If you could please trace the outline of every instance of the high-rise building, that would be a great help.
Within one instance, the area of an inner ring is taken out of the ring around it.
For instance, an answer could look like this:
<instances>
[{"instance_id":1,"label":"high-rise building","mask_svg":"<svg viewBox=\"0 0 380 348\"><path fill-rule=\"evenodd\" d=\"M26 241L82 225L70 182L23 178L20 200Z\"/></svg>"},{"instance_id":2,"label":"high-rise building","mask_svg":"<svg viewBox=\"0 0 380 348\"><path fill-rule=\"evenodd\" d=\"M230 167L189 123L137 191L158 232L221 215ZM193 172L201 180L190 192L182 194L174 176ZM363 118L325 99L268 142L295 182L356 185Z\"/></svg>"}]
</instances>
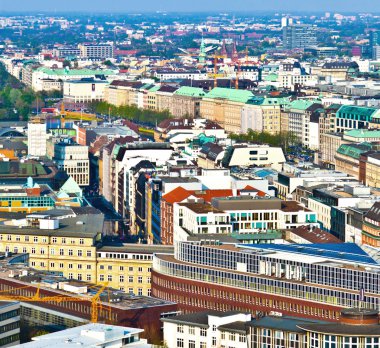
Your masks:
<instances>
[{"instance_id":1,"label":"high-rise building","mask_svg":"<svg viewBox=\"0 0 380 348\"><path fill-rule=\"evenodd\" d=\"M28 124L28 133L27 131L28 139L28 155L33 156L41 157L46 155L46 140L47 134L46 129L46 125L45 121L38 117L34 117Z\"/></svg>"},{"instance_id":2,"label":"high-rise building","mask_svg":"<svg viewBox=\"0 0 380 348\"><path fill-rule=\"evenodd\" d=\"M284 48L290 49L311 47L317 45L317 38L316 34L317 28L314 26L306 24L294 24L288 25L283 27L283 44Z\"/></svg>"},{"instance_id":3,"label":"high-rise building","mask_svg":"<svg viewBox=\"0 0 380 348\"><path fill-rule=\"evenodd\" d=\"M109 58L113 58L114 52L114 48L112 45L106 44L79 44L78 47L80 51L80 56L83 58L101 58L105 59Z\"/></svg>"},{"instance_id":4,"label":"high-rise building","mask_svg":"<svg viewBox=\"0 0 380 348\"><path fill-rule=\"evenodd\" d=\"M370 31L369 44L372 49L374 46L379 46L380 44L380 31Z\"/></svg>"}]
</instances>

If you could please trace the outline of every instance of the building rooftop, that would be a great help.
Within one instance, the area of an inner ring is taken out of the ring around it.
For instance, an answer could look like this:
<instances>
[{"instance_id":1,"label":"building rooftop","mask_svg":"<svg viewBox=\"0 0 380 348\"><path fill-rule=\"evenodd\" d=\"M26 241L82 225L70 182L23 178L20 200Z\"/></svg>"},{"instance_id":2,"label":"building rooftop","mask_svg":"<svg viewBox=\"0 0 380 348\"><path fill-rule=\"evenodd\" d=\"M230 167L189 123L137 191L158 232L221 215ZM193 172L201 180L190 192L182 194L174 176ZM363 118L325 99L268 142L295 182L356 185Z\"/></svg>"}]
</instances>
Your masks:
<instances>
[{"instance_id":1,"label":"building rooftop","mask_svg":"<svg viewBox=\"0 0 380 348\"><path fill-rule=\"evenodd\" d=\"M379 264L362 249L357 244L351 243L320 243L316 244L263 244L257 245L253 244L249 245L243 244L238 245L242 248L247 248L271 251L276 252L283 252L308 256L312 256L324 259L340 261L351 263L368 264L366 265L378 266Z\"/></svg>"},{"instance_id":2,"label":"building rooftop","mask_svg":"<svg viewBox=\"0 0 380 348\"><path fill-rule=\"evenodd\" d=\"M201 88L184 86L182 87L181 87L176 91L173 93L176 95L178 95L190 97L202 97L206 95L206 92Z\"/></svg>"},{"instance_id":3,"label":"building rooftop","mask_svg":"<svg viewBox=\"0 0 380 348\"><path fill-rule=\"evenodd\" d=\"M362 116L368 119L371 119L374 115L379 113L380 109L370 107L366 107L347 105L342 105L337 112L337 117L344 117L344 115L351 114Z\"/></svg>"},{"instance_id":4,"label":"building rooftop","mask_svg":"<svg viewBox=\"0 0 380 348\"><path fill-rule=\"evenodd\" d=\"M380 138L380 129L373 130L363 129L351 129L353 130L348 130L344 132L344 136L346 136L358 138L376 138L376 137Z\"/></svg>"},{"instance_id":5,"label":"building rooftop","mask_svg":"<svg viewBox=\"0 0 380 348\"><path fill-rule=\"evenodd\" d=\"M209 323L209 316L214 316L222 318L242 313L237 311L229 311L225 312L215 311L209 311L194 313L179 315L172 317L168 317L160 320L167 322L181 324L185 324L200 327L208 328L209 326L208 321Z\"/></svg>"},{"instance_id":6,"label":"building rooftop","mask_svg":"<svg viewBox=\"0 0 380 348\"><path fill-rule=\"evenodd\" d=\"M113 343L121 347L123 341L135 335L138 335L144 331L140 329L119 326L94 323L84 325L40 336L34 337L32 342L19 345L19 347L28 348L49 348L54 346L56 348L78 346L85 348L93 348ZM137 347L143 347L143 345L137 345Z\"/></svg>"},{"instance_id":7,"label":"building rooftop","mask_svg":"<svg viewBox=\"0 0 380 348\"><path fill-rule=\"evenodd\" d=\"M247 103L250 99L254 97L254 96L252 92L247 90L240 90L225 88L216 87L211 90L205 97L207 98L214 99L227 99L231 101L243 103Z\"/></svg>"}]
</instances>

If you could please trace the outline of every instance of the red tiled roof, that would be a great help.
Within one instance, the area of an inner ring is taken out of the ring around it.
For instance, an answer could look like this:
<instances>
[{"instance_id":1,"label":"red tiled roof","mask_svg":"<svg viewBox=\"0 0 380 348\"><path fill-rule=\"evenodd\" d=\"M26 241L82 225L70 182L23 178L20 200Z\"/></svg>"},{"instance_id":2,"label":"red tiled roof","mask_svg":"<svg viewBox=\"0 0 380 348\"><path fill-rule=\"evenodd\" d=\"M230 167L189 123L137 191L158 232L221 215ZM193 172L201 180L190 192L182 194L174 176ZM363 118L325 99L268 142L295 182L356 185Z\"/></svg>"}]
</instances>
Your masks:
<instances>
[{"instance_id":1,"label":"red tiled roof","mask_svg":"<svg viewBox=\"0 0 380 348\"><path fill-rule=\"evenodd\" d=\"M241 190L242 191L248 191L257 192L257 196L261 197L265 197L266 195L266 193L255 188L249 185L246 186L246 187Z\"/></svg>"},{"instance_id":2,"label":"red tiled roof","mask_svg":"<svg viewBox=\"0 0 380 348\"><path fill-rule=\"evenodd\" d=\"M182 201L192 195L192 191L189 191L180 186L175 189L171 191L163 196L162 195L162 200L166 201L168 203L174 204L174 203Z\"/></svg>"}]
</instances>

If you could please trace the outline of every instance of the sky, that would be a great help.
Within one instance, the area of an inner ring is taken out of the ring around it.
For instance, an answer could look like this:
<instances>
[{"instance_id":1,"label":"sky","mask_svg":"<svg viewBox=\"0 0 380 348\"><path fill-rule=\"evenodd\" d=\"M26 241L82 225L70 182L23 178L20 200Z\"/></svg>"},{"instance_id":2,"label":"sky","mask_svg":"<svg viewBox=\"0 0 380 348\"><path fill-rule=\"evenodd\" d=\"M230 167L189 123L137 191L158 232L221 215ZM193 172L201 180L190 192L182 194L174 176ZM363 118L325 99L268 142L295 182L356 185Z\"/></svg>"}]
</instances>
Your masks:
<instances>
[{"instance_id":1,"label":"sky","mask_svg":"<svg viewBox=\"0 0 380 348\"><path fill-rule=\"evenodd\" d=\"M199 11L218 11L239 12L244 11L248 12L261 11L314 11L359 12L380 12L380 0L139 0L35 0L0 0L0 16L2 11L15 11L19 12L32 11L46 11L100 12L151 12L160 10L163 11L184 11L188 12Z\"/></svg>"}]
</instances>

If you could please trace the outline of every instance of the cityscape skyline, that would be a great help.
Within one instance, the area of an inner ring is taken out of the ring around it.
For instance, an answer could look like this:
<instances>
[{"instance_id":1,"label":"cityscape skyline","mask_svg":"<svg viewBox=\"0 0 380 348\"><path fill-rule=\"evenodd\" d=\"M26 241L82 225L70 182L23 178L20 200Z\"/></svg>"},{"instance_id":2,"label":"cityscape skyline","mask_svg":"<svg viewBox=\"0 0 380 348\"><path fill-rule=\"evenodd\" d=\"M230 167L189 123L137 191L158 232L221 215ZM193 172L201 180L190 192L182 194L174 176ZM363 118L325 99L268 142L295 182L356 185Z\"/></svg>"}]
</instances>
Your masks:
<instances>
[{"instance_id":1,"label":"cityscape skyline","mask_svg":"<svg viewBox=\"0 0 380 348\"><path fill-rule=\"evenodd\" d=\"M209 1L206 5L203 1L195 0L190 3L184 3L172 0L165 0L158 5L152 0L148 0L141 3L126 3L120 0L116 0L109 4L104 9L104 3L99 0L83 0L79 3L73 0L69 0L64 3L56 1L36 0L32 2L21 0L17 0L12 2L0 2L0 11L15 11L19 12L32 11L54 11L77 12L134 12L138 11L145 12L163 11L182 12L206 12L210 11L237 12L245 11L249 12L258 11L317 11L366 12L375 12L380 11L380 4L375 4L370 0L364 0L359 3L355 1L348 1L338 0L331 4L331 2L326 0L322 0L318 2L307 2L299 0L290 0L284 5L283 1L277 0L254 0L251 5L247 6L247 2L242 0L235 0L232 5L229 1Z\"/></svg>"}]
</instances>

